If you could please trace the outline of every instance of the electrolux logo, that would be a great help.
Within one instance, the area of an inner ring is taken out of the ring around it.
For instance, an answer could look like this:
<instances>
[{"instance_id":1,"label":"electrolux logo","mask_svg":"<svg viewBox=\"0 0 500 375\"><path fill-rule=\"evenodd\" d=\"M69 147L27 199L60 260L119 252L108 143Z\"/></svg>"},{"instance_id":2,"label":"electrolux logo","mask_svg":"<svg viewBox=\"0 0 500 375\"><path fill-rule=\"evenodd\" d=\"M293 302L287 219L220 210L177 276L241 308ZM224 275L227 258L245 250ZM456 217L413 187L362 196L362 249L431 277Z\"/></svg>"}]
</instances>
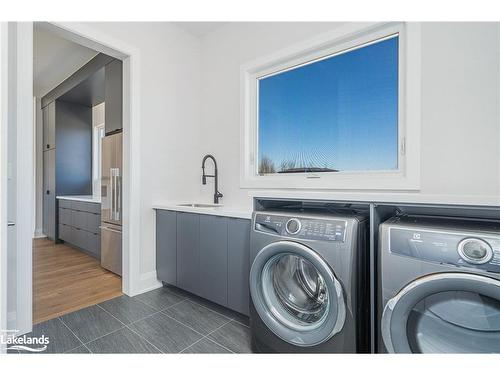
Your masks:
<instances>
[{"instance_id":1,"label":"electrolux logo","mask_svg":"<svg viewBox=\"0 0 500 375\"><path fill-rule=\"evenodd\" d=\"M0 331L0 342L2 345L6 345L8 350L15 350L31 352L35 353L44 352L47 348L50 341L48 337L42 334L40 337L31 337L24 335L20 336L16 336L17 330L8 330L4 331Z\"/></svg>"}]
</instances>

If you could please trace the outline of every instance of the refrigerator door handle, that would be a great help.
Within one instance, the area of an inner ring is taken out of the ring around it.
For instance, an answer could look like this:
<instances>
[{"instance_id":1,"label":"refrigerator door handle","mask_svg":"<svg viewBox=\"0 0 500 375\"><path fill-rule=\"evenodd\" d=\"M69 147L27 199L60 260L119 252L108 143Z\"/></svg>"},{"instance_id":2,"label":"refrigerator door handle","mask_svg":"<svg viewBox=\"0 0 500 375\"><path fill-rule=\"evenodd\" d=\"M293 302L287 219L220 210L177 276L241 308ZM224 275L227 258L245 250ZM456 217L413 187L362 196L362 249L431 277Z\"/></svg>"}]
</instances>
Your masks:
<instances>
[{"instance_id":1,"label":"refrigerator door handle","mask_svg":"<svg viewBox=\"0 0 500 375\"><path fill-rule=\"evenodd\" d=\"M113 216L114 208L114 187L113 172L113 168L110 168L110 173L109 171L110 179L110 195L109 200L110 198L110 203L109 220L113 220L114 214Z\"/></svg>"},{"instance_id":2,"label":"refrigerator door handle","mask_svg":"<svg viewBox=\"0 0 500 375\"><path fill-rule=\"evenodd\" d=\"M113 195L114 201L113 220L117 221L118 219L118 208L117 199L118 195L117 182L118 169L117 168L113 168L113 173L114 185L113 183L114 191Z\"/></svg>"},{"instance_id":3,"label":"refrigerator door handle","mask_svg":"<svg viewBox=\"0 0 500 375\"><path fill-rule=\"evenodd\" d=\"M117 182L116 186L117 196L117 220L120 221L121 221L122 214L121 213L121 182L120 169L117 169L117 178L116 182Z\"/></svg>"}]
</instances>

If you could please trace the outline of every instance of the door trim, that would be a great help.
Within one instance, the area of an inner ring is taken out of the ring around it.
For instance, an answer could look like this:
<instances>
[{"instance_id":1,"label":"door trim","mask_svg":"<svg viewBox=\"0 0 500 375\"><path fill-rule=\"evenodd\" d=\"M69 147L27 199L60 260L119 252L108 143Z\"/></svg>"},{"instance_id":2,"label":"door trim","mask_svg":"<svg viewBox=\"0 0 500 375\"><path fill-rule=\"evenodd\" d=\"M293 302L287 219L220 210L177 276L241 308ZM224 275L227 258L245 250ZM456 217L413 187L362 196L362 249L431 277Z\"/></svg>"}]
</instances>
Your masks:
<instances>
[{"instance_id":1,"label":"door trim","mask_svg":"<svg viewBox=\"0 0 500 375\"><path fill-rule=\"evenodd\" d=\"M458 272L444 272L429 275L417 279L404 287L403 289L387 302L384 308L381 320L381 332L384 343L389 353L412 353L406 334L403 336L399 336L396 344L392 333L394 325L400 331L406 333L406 329L407 321L409 316L408 312L410 308L414 306L424 298L433 294L453 290L457 290L483 294L496 300L500 300L500 281L487 276ZM403 310L400 310L402 305Z\"/></svg>"},{"instance_id":2,"label":"door trim","mask_svg":"<svg viewBox=\"0 0 500 375\"><path fill-rule=\"evenodd\" d=\"M140 49L93 26L80 22L52 22L43 23L43 27L56 34L74 42L121 60L123 64L123 141L122 206L122 228L123 232L122 245L123 256L122 265L122 289L125 294L132 296L160 287L161 283L156 278L156 272L141 273L140 267L141 241L141 164L140 159L131 156L141 154L141 128L140 124L141 106L141 95L131 95L139 92L141 84L140 76L141 62L141 56Z\"/></svg>"},{"instance_id":3,"label":"door trim","mask_svg":"<svg viewBox=\"0 0 500 375\"><path fill-rule=\"evenodd\" d=\"M8 44L8 28L6 22L0 22L0 176L6 176L7 170L7 152L6 148L7 144L8 110L8 88L6 83L8 80L8 58L7 54ZM7 328L7 239L7 180L1 177L0 182L0 333L3 333ZM2 343L3 339L0 343L0 354L6 353L6 345Z\"/></svg>"}]
</instances>

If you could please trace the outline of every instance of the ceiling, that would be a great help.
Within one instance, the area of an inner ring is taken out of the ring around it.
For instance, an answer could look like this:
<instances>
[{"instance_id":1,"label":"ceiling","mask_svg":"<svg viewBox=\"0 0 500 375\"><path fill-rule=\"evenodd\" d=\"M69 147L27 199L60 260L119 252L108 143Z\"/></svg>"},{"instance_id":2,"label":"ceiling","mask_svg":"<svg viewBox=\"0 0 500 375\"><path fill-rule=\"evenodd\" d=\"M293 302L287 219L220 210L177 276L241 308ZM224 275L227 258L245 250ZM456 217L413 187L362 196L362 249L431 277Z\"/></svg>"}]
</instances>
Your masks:
<instances>
[{"instance_id":1,"label":"ceiling","mask_svg":"<svg viewBox=\"0 0 500 375\"><path fill-rule=\"evenodd\" d=\"M191 34L197 37L202 37L214 31L229 23L227 22L173 22L175 24Z\"/></svg>"},{"instance_id":2,"label":"ceiling","mask_svg":"<svg viewBox=\"0 0 500 375\"><path fill-rule=\"evenodd\" d=\"M44 29L42 24L34 23L33 48L33 65L34 83L33 88L35 97L42 97L61 83L72 74L94 57L98 52L60 37Z\"/></svg>"}]
</instances>

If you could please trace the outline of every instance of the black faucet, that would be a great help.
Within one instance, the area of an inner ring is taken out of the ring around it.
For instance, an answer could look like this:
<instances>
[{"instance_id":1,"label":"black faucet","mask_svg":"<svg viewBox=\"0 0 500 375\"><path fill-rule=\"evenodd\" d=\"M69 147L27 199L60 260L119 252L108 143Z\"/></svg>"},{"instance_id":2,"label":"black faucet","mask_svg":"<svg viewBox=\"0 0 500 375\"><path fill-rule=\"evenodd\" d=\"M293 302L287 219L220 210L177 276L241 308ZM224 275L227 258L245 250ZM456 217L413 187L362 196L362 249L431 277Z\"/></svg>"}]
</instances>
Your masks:
<instances>
[{"instance_id":1,"label":"black faucet","mask_svg":"<svg viewBox=\"0 0 500 375\"><path fill-rule=\"evenodd\" d=\"M202 168L203 172L202 179L202 184L206 186L206 178L209 177L213 177L215 182L215 184L214 203L217 204L219 203L219 198L223 198L223 194L218 191L218 173L217 164L215 159L212 155L208 154L209 155L204 156L202 163ZM212 159L212 160L214 164L214 175L207 175L205 172L205 163L208 158Z\"/></svg>"}]
</instances>

